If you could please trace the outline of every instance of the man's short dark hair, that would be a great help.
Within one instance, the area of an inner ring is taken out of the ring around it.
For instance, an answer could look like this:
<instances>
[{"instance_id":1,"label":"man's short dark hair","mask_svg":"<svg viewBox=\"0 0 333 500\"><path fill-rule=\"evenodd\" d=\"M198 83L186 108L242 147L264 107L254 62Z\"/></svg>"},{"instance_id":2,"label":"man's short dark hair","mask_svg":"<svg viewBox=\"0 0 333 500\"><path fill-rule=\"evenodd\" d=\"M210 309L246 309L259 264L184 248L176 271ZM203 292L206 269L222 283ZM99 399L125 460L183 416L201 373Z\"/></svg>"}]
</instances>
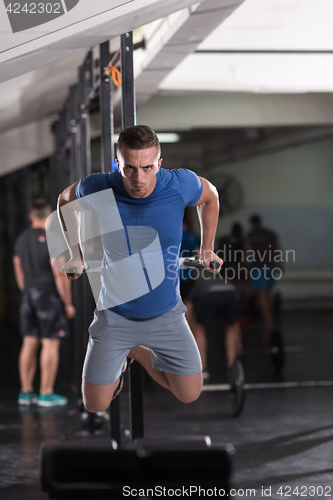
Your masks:
<instances>
[{"instance_id":1,"label":"man's short dark hair","mask_svg":"<svg viewBox=\"0 0 333 500\"><path fill-rule=\"evenodd\" d=\"M30 212L32 215L34 217L41 220L46 219L48 216L52 211L52 210L51 206L47 200L43 199L36 199L33 203L31 207Z\"/></svg>"},{"instance_id":2,"label":"man's short dark hair","mask_svg":"<svg viewBox=\"0 0 333 500\"><path fill-rule=\"evenodd\" d=\"M149 126L145 125L137 125L125 128L120 134L118 139L117 148L117 153L122 152L126 148L136 150L141 150L150 148L155 146L157 152L158 158L161 153L161 149L159 140L156 134Z\"/></svg>"},{"instance_id":3,"label":"man's short dark hair","mask_svg":"<svg viewBox=\"0 0 333 500\"><path fill-rule=\"evenodd\" d=\"M254 215L250 217L250 222L254 225L261 225L262 220L260 216L258 215Z\"/></svg>"}]
</instances>

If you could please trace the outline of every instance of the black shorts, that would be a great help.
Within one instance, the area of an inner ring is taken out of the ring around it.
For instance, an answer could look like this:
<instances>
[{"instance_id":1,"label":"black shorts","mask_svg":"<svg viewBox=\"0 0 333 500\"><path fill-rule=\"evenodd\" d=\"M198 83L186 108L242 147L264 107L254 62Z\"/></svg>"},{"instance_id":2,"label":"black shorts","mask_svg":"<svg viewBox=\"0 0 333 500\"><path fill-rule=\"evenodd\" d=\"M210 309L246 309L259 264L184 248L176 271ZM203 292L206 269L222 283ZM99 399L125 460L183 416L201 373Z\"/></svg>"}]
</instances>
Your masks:
<instances>
[{"instance_id":1,"label":"black shorts","mask_svg":"<svg viewBox=\"0 0 333 500\"><path fill-rule=\"evenodd\" d=\"M20 332L22 336L38 337L43 338L63 338L68 336L68 323L64 313L62 302L58 296L51 292L36 288L31 288L22 292L20 311Z\"/></svg>"},{"instance_id":2,"label":"black shorts","mask_svg":"<svg viewBox=\"0 0 333 500\"><path fill-rule=\"evenodd\" d=\"M219 317L223 319L227 325L231 325L235 323L239 316L240 312L239 297L237 292L229 290L230 291L219 291L207 293L199 300L195 302L195 313L197 322L208 328L215 317Z\"/></svg>"},{"instance_id":3,"label":"black shorts","mask_svg":"<svg viewBox=\"0 0 333 500\"><path fill-rule=\"evenodd\" d=\"M183 301L185 300L186 301L189 294L194 285L195 285L196 281L192 279L187 279L189 280L180 280L180 294Z\"/></svg>"}]
</instances>

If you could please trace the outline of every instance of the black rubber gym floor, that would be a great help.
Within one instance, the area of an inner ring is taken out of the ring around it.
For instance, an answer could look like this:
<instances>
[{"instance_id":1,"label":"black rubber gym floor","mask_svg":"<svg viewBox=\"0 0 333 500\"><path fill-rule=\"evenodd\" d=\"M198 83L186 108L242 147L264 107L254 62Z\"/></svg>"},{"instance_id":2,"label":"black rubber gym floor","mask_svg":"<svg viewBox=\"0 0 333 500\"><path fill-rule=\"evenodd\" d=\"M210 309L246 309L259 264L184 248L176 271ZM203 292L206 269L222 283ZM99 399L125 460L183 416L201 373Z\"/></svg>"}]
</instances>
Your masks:
<instances>
[{"instance_id":1,"label":"black rubber gym floor","mask_svg":"<svg viewBox=\"0 0 333 500\"><path fill-rule=\"evenodd\" d=\"M195 403L184 405L154 383L144 379L145 436L202 434L211 436L213 444L220 445L232 444L236 450L231 459L233 463L232 484L234 498L333 498L333 379L332 368L333 346L332 328L333 313L328 311L283 313L281 325L287 350L285 370L278 377L271 364L258 325L252 325L244 333L245 354L243 358L249 388L246 392L246 403L242 415L236 419L229 418L228 409L228 394L224 389L225 382L223 344L216 324L209 338L209 368L211 375L208 388ZM39 490L39 446L44 441L104 441L108 439L107 421L98 434L90 435L82 428L75 394L59 375L58 392L67 394L71 402L67 407L46 409L36 407L18 408L16 401L19 388L16 370L19 343L15 335L1 347L0 451L0 498L11 500L25 499L34 500L46 499L47 495ZM123 447L130 447L128 415L128 402L127 383L121 397ZM288 382L317 382L313 387L309 385L288 387Z\"/></svg>"}]
</instances>

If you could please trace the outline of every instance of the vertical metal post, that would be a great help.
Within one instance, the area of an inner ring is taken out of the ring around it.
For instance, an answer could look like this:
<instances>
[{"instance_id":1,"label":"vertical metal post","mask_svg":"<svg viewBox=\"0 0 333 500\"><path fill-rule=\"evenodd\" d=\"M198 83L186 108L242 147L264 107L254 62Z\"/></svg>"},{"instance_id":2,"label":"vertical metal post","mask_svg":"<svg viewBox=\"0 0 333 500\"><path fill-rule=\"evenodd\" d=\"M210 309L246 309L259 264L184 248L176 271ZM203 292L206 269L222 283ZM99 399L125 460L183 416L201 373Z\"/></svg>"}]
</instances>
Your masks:
<instances>
[{"instance_id":1,"label":"vertical metal post","mask_svg":"<svg viewBox=\"0 0 333 500\"><path fill-rule=\"evenodd\" d=\"M31 167L27 167L25 170L24 180L25 196L25 208L26 214L28 214L31 208L32 201L31 182Z\"/></svg>"},{"instance_id":2,"label":"vertical metal post","mask_svg":"<svg viewBox=\"0 0 333 500\"><path fill-rule=\"evenodd\" d=\"M112 138L114 131L113 109L112 96L112 87L110 84L110 77L104 74L110 60L109 41L100 44L100 102L101 127L102 131L101 138L101 172L107 172L112 170L112 164L114 157Z\"/></svg>"},{"instance_id":3,"label":"vertical metal post","mask_svg":"<svg viewBox=\"0 0 333 500\"><path fill-rule=\"evenodd\" d=\"M6 219L7 223L6 240L6 248L9 256L8 261L10 262L12 257L15 238L15 213L14 190L14 174L9 174L5 180L6 206ZM16 311L14 306L13 308L14 300L14 283L12 277L12 267L6 265L4 270L5 276L5 280L6 292L5 296L6 302L6 309L9 313L9 317L7 316L9 320L7 327L9 331L15 331L16 323Z\"/></svg>"},{"instance_id":4,"label":"vertical metal post","mask_svg":"<svg viewBox=\"0 0 333 500\"><path fill-rule=\"evenodd\" d=\"M74 85L70 87L69 100L69 111L70 109L69 117L70 143L70 184L73 184L79 180L79 156L80 152L79 137L79 133L77 121L78 95L77 97L78 89L78 85Z\"/></svg>"},{"instance_id":5,"label":"vertical metal post","mask_svg":"<svg viewBox=\"0 0 333 500\"><path fill-rule=\"evenodd\" d=\"M91 89L93 74L92 67L93 65L92 50L90 50L84 64L80 67L79 72L80 79L79 82L79 97L80 119L80 149L81 171L82 177L89 175L91 172L91 157L90 134L90 121L89 110L86 104L88 98L87 94ZM84 316L84 331L87 332L91 319L94 302L87 274L80 277L83 284ZM85 241L85 228L83 224L81 229L83 246ZM88 86L87 84L86 71L89 75Z\"/></svg>"},{"instance_id":6,"label":"vertical metal post","mask_svg":"<svg viewBox=\"0 0 333 500\"><path fill-rule=\"evenodd\" d=\"M46 161L42 161L44 162L39 163L38 170L39 190L40 195L42 198L46 198L46 192L45 179L46 175L47 165Z\"/></svg>"},{"instance_id":7,"label":"vertical metal post","mask_svg":"<svg viewBox=\"0 0 333 500\"><path fill-rule=\"evenodd\" d=\"M105 70L106 70L110 61L109 41L100 44L100 95L99 93L100 103L101 127L102 128L101 141L101 172L112 171L113 153L113 147L112 138L114 131L113 109L112 96L112 86L110 83L110 77L105 74ZM118 396L110 405L110 438L115 440L120 445L121 438L120 427L120 401Z\"/></svg>"},{"instance_id":8,"label":"vertical metal post","mask_svg":"<svg viewBox=\"0 0 333 500\"><path fill-rule=\"evenodd\" d=\"M56 151L55 155L51 158L50 167L51 202L54 209L56 207L57 201L59 195L67 185L67 156L65 146L65 142L67 126L65 119L67 105L65 111L61 114L60 119L56 122L55 127Z\"/></svg>"},{"instance_id":9,"label":"vertical metal post","mask_svg":"<svg viewBox=\"0 0 333 500\"><path fill-rule=\"evenodd\" d=\"M61 147L56 156L57 176L57 199L59 195L67 186L67 153L64 145L63 147Z\"/></svg>"},{"instance_id":10,"label":"vertical metal post","mask_svg":"<svg viewBox=\"0 0 333 500\"><path fill-rule=\"evenodd\" d=\"M132 32L127 32L121 36L121 62L122 84L122 129L136 124L136 115L135 92L134 72L133 65L133 41Z\"/></svg>"},{"instance_id":11,"label":"vertical metal post","mask_svg":"<svg viewBox=\"0 0 333 500\"><path fill-rule=\"evenodd\" d=\"M91 174L91 156L90 133L90 120L89 109L87 105L89 94L92 90L93 80L93 63L94 65L92 50L90 50L86 59L83 64L79 69L79 102L80 124L80 160L81 166L80 177L84 177ZM81 321L81 345L84 350L87 342L88 328L91 321L94 305L94 301L88 278L84 273L80 279L82 298L82 306L80 311ZM89 432L94 432L94 419L93 415L89 415ZM83 223L81 229L82 242L84 248L85 236L85 228ZM82 353L82 364L84 359L84 353ZM88 72L89 78L87 85L87 77Z\"/></svg>"},{"instance_id":12,"label":"vertical metal post","mask_svg":"<svg viewBox=\"0 0 333 500\"><path fill-rule=\"evenodd\" d=\"M121 55L122 89L122 128L135 125L136 120L135 85L134 79L133 58L133 41L132 32L127 32L121 36ZM130 401L130 425L132 442L135 438L143 437L144 433L143 406L141 366L138 362L134 361L129 369L129 381L130 389L129 393Z\"/></svg>"},{"instance_id":13,"label":"vertical metal post","mask_svg":"<svg viewBox=\"0 0 333 500\"><path fill-rule=\"evenodd\" d=\"M55 126L56 153L52 159L50 173L51 201L54 210L56 207L59 194L68 186L68 160L66 146L66 142L69 124L70 104L69 100L67 98L65 106ZM60 347L61 373L63 380L69 383L72 381L72 366L70 348L70 339L65 338L61 343Z\"/></svg>"},{"instance_id":14,"label":"vertical metal post","mask_svg":"<svg viewBox=\"0 0 333 500\"><path fill-rule=\"evenodd\" d=\"M80 137L78 121L79 113L78 85L74 85L70 87L69 100L69 122L68 126L70 133L70 155L69 170L70 184L77 182L80 178L81 174L80 163ZM82 290L82 284L81 280L74 280L73 285L73 300L76 311L76 315L74 321L74 332L75 358L74 379L75 387L80 391L82 372L82 367L84 356L84 334L83 336L84 327L82 313L83 309L82 304L83 297Z\"/></svg>"},{"instance_id":15,"label":"vertical metal post","mask_svg":"<svg viewBox=\"0 0 333 500\"><path fill-rule=\"evenodd\" d=\"M50 199L53 210L55 210L57 202L57 198L59 194L57 190L57 159L56 161L57 151L50 159L50 169L49 173L50 187Z\"/></svg>"},{"instance_id":16,"label":"vertical metal post","mask_svg":"<svg viewBox=\"0 0 333 500\"><path fill-rule=\"evenodd\" d=\"M88 52L85 62L85 66L88 73L88 93L90 94L92 91L94 86L95 80L95 71L93 55L93 49L91 48Z\"/></svg>"},{"instance_id":17,"label":"vertical metal post","mask_svg":"<svg viewBox=\"0 0 333 500\"><path fill-rule=\"evenodd\" d=\"M87 99L86 69L85 64L83 64L79 69L79 97L80 119L80 134L81 166L81 177L91 174L91 157L90 134L90 123L89 110L86 105Z\"/></svg>"}]
</instances>

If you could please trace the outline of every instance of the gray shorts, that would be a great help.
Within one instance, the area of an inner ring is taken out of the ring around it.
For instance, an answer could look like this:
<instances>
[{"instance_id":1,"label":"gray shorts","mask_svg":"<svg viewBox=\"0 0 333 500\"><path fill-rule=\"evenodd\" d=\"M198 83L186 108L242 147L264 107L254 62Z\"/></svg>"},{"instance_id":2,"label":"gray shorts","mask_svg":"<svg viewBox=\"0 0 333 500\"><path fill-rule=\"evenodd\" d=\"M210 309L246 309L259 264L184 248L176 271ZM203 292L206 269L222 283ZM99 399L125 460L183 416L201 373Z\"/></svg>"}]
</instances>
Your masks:
<instances>
[{"instance_id":1,"label":"gray shorts","mask_svg":"<svg viewBox=\"0 0 333 500\"><path fill-rule=\"evenodd\" d=\"M186 308L181 299L176 306L158 317L142 321L129 320L106 309L101 311L95 310L94 318L89 328L89 340L83 370L83 381L94 384L109 384L115 382L120 376L123 364L131 348L137 345L142 345L150 349L153 368L161 371L178 375L193 375L201 372L202 368L201 360L197 345L185 317Z\"/></svg>"}]
</instances>

